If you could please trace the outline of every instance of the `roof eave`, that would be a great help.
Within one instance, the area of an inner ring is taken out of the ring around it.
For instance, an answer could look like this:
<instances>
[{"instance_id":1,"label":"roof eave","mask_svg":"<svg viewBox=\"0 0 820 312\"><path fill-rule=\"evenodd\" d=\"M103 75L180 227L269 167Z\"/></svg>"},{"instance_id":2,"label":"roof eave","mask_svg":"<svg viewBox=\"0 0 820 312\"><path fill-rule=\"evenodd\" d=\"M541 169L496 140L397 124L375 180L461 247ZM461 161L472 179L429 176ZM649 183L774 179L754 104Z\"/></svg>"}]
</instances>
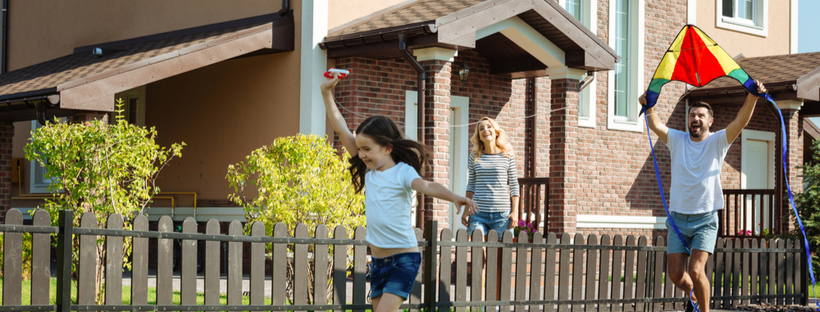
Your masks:
<instances>
[{"instance_id":1,"label":"roof eave","mask_svg":"<svg viewBox=\"0 0 820 312\"><path fill-rule=\"evenodd\" d=\"M709 88L700 88L692 91L685 97L691 100L700 100L716 105L738 106L742 104L737 98L746 96L747 92L745 88L738 83L738 86L731 87ZM767 90L774 100L782 100L799 98L797 91L796 85L794 80L766 83Z\"/></svg>"}]
</instances>

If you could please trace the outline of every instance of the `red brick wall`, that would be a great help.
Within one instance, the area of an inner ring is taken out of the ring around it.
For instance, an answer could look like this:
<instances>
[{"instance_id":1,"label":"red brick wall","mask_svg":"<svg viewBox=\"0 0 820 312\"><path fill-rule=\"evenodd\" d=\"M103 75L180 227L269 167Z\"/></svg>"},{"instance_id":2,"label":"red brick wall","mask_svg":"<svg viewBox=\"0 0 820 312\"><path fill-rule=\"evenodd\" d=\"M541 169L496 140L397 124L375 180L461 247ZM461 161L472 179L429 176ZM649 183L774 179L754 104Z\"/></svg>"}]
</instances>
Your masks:
<instances>
[{"instance_id":1,"label":"red brick wall","mask_svg":"<svg viewBox=\"0 0 820 312\"><path fill-rule=\"evenodd\" d=\"M446 186L450 184L449 167L451 162L449 141L450 137L450 109L451 63L446 61L434 60L420 62L426 71L425 118L425 124L427 128L425 134L425 142L433 151L430 161L432 166L432 180ZM449 205L446 201L427 196L425 208L425 220L438 220L438 230L449 228Z\"/></svg>"},{"instance_id":2,"label":"red brick wall","mask_svg":"<svg viewBox=\"0 0 820 312\"><path fill-rule=\"evenodd\" d=\"M11 185L12 157L12 142L14 134L14 127L12 122L0 122L0 222L4 221L6 211L11 208L11 196L12 192Z\"/></svg>"},{"instance_id":3,"label":"red brick wall","mask_svg":"<svg viewBox=\"0 0 820 312\"><path fill-rule=\"evenodd\" d=\"M352 74L340 81L335 90L336 101L343 106L340 110L352 131L368 117L375 115L384 115L389 117L404 131L404 122L405 90L416 90L417 76L415 72L403 59L385 60L378 60L359 58L345 58L336 60L336 67L352 70ZM335 138L336 146L341 147L341 143Z\"/></svg>"}]
</instances>

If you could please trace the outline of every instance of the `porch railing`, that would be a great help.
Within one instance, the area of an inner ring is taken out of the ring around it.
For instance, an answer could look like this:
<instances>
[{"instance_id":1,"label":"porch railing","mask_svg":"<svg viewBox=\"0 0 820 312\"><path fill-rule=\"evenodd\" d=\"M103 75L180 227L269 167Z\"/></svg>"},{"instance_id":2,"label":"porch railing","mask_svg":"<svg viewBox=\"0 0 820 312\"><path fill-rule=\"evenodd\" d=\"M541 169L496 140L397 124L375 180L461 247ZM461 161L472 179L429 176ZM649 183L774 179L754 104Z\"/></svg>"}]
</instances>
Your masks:
<instances>
[{"instance_id":1,"label":"porch railing","mask_svg":"<svg viewBox=\"0 0 820 312\"><path fill-rule=\"evenodd\" d=\"M771 189L723 189L724 209L719 212L719 235L723 237L762 237L766 234L780 234L784 233L784 227L783 212L779 210L779 205L776 204L775 190Z\"/></svg>"},{"instance_id":2,"label":"porch railing","mask_svg":"<svg viewBox=\"0 0 820 312\"><path fill-rule=\"evenodd\" d=\"M549 222L549 177L542 177L540 178L518 178L519 182L521 201L518 213L518 219L527 221L538 227L536 228L543 233L548 232Z\"/></svg>"},{"instance_id":3,"label":"porch railing","mask_svg":"<svg viewBox=\"0 0 820 312\"><path fill-rule=\"evenodd\" d=\"M171 232L171 219L163 216L158 231L148 231L145 216L136 216L133 230L122 230L122 218L115 215L108 219L106 229L98 228L94 214L83 215L79 227L72 226L72 211L61 211L59 227L50 226L49 214L38 210L33 226L23 226L20 211L12 210L6 214L6 225L0 225L4 238L3 311L284 311L369 309L365 228L356 228L351 240L342 226L331 231L323 225L318 225L313 238L304 224L296 226L292 238L283 223L276 224L271 237L260 222L251 225L251 236L243 235L238 220L231 223L230 235L219 235L211 220L205 234L196 232L193 219L185 219L182 233ZM466 311L467 307L500 306L500 311L536 311L639 311L682 310L685 296L673 286L665 272L665 241L662 236L651 240L644 236L590 236L549 233L547 238L535 233L531 244L524 232L515 244L511 233L505 232L501 243L493 231L485 237L476 231L470 238L463 229L453 234L447 228L436 234L437 221L427 221L425 234L415 230L424 261L409 299L401 307L413 312L443 310ZM800 245L791 240L770 240L721 238L707 263L707 276L713 277L713 307L725 308L744 304L765 302L781 304L807 303L806 266L802 260ZM31 296L32 304L23 306L21 281L23 232L35 233L32 244L32 294L49 294L49 234L57 233L58 266L56 303L49 302L46 296ZM98 260L94 251L98 236L107 244L104 276L107 281L104 306L94 303L95 264ZM123 240L133 240L133 264L130 305L123 305L121 289ZM183 262L179 303L172 299L171 251L173 239L182 239ZM158 260L156 302L148 302L147 240L158 240ZM228 242L227 305L219 305L220 281L216 245L220 241ZM196 305L196 244L205 244L204 305ZM242 305L242 243L251 244L249 305ZM77 300L71 298L72 255L76 252L79 263ZM267 244L271 244L273 273L268 282L262 268ZM79 251L72 246L71 235L79 236ZM314 284L308 284L308 270L314 271ZM265 293L265 283L272 283L270 293ZM271 297L271 304L263 304L266 296Z\"/></svg>"}]
</instances>

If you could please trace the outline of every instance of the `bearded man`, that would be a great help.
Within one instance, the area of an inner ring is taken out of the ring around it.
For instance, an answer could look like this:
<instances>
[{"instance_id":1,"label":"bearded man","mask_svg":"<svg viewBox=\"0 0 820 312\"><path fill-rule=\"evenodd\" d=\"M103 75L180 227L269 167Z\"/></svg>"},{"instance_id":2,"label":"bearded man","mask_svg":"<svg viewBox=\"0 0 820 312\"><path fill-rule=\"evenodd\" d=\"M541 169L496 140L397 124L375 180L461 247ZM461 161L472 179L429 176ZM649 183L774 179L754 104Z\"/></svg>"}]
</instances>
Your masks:
<instances>
[{"instance_id":1,"label":"bearded man","mask_svg":"<svg viewBox=\"0 0 820 312\"><path fill-rule=\"evenodd\" d=\"M724 205L720 176L724 159L732 143L739 135L749 122L759 97L749 93L737 116L725 129L715 132L709 132L715 118L710 105L704 102L696 102L690 106L688 114L688 133L668 128L655 113L654 107L647 110L648 126L669 149L671 157L671 182L669 208L671 218L686 241L684 242L677 236L670 221L665 222L670 233L667 248L668 274L675 285L687 294L693 290L694 295L687 304L686 312L693 311L697 305L702 312L709 312L709 307L711 286L705 272L705 265L709 255L713 253L718 231L718 210L723 209ZM766 93L766 89L759 81L755 81L758 86L758 94ZM645 96L640 96L639 102L645 106ZM686 268L687 257L689 262Z\"/></svg>"}]
</instances>

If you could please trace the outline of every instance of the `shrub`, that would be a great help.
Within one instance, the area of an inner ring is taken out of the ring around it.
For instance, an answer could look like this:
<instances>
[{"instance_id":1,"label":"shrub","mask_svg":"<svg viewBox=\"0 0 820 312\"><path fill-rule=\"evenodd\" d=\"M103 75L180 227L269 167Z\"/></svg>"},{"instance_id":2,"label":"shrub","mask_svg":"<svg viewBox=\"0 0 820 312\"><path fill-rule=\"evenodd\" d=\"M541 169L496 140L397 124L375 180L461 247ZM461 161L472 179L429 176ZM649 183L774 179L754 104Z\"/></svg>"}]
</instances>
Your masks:
<instances>
[{"instance_id":1,"label":"shrub","mask_svg":"<svg viewBox=\"0 0 820 312\"><path fill-rule=\"evenodd\" d=\"M298 135L278 138L270 145L259 148L246 157L244 161L228 167L228 173L226 177L234 191L228 198L244 208L249 226L256 220L265 224L267 235L271 235L275 224L282 221L287 227L289 233L293 233L297 224L302 223L307 225L310 236L314 236L317 225L325 224L331 232L336 226L341 225L348 229L348 233L352 236L355 228L365 224L364 207L364 196L354 192L350 174L347 168L348 153L344 152L342 156L327 142L327 138L314 135ZM311 287L313 278L309 275ZM328 276L329 283L333 280Z\"/></svg>"},{"instance_id":2,"label":"shrub","mask_svg":"<svg viewBox=\"0 0 820 312\"><path fill-rule=\"evenodd\" d=\"M154 184L159 171L174 157L181 156L181 150L185 143L171 145L169 149L159 147L155 142L157 131L153 128L148 129L129 124L122 115L122 100L118 100L116 122L110 125L98 120L76 123L64 123L56 119L32 132L31 141L24 147L27 160L36 161L47 169L44 178L52 181L48 188L55 196L47 200L44 207L50 214L53 225L57 226L59 210L75 209L74 225L78 227L81 216L87 212L94 212L99 225L105 225L110 214L118 214L123 218L124 228L130 230L133 217L144 212L147 205L159 190ZM97 261L97 304L103 304L102 276L104 267L102 261ZM125 267L129 269L130 240L124 240L123 261ZM98 237L96 249L99 259L105 259L104 239ZM73 243L77 251L79 240L75 236ZM76 256L73 264L76 271Z\"/></svg>"}]
</instances>

